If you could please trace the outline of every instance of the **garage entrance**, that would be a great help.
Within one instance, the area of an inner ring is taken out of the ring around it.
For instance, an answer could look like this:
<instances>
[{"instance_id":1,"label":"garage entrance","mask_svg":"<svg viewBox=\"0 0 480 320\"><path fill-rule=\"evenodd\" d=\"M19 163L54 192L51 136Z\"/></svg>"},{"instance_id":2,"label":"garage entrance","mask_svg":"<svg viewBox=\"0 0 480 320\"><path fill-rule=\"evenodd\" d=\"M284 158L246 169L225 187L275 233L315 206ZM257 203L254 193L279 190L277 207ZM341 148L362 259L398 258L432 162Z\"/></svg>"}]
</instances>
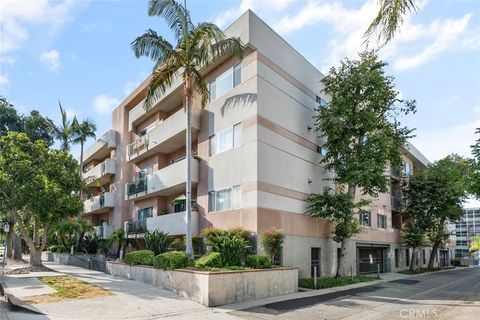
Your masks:
<instances>
[{"instance_id":1,"label":"garage entrance","mask_svg":"<svg viewBox=\"0 0 480 320\"><path fill-rule=\"evenodd\" d=\"M387 247L357 247L357 274L377 273L377 264L381 273L386 271L386 257Z\"/></svg>"}]
</instances>

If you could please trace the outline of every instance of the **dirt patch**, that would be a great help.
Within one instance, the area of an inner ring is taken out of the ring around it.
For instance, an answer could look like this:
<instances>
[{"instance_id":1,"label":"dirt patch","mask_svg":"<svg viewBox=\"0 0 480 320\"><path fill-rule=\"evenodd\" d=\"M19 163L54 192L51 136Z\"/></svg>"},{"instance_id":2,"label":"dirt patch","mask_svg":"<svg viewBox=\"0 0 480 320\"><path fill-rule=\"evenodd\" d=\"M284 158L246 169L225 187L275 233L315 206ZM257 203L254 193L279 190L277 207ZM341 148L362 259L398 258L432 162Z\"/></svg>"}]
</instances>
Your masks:
<instances>
[{"instance_id":1,"label":"dirt patch","mask_svg":"<svg viewBox=\"0 0 480 320\"><path fill-rule=\"evenodd\" d=\"M56 290L56 292L51 294L26 297L20 299L24 302L29 304L46 303L78 299L86 299L113 295L111 292L100 287L86 282L70 276L53 276L49 277L39 277L38 279Z\"/></svg>"}]
</instances>

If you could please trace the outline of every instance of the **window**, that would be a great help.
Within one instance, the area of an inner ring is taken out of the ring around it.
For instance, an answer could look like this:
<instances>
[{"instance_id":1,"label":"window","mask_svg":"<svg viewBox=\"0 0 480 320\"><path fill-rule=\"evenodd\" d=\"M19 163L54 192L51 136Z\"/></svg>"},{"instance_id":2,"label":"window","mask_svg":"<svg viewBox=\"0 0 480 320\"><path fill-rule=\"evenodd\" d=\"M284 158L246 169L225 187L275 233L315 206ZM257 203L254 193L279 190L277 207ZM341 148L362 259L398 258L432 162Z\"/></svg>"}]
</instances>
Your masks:
<instances>
[{"instance_id":1,"label":"window","mask_svg":"<svg viewBox=\"0 0 480 320\"><path fill-rule=\"evenodd\" d=\"M395 267L398 268L399 266L399 249L395 249L394 254L395 263Z\"/></svg>"},{"instance_id":2,"label":"window","mask_svg":"<svg viewBox=\"0 0 480 320\"><path fill-rule=\"evenodd\" d=\"M408 249L406 249L406 266L409 266L410 264L410 250Z\"/></svg>"},{"instance_id":3,"label":"window","mask_svg":"<svg viewBox=\"0 0 480 320\"><path fill-rule=\"evenodd\" d=\"M317 145L317 153L318 153L323 156L326 156L327 154L327 150L328 152L327 148L323 147Z\"/></svg>"},{"instance_id":4,"label":"window","mask_svg":"<svg viewBox=\"0 0 480 320\"><path fill-rule=\"evenodd\" d=\"M386 229L387 227L387 216L383 214L378 213L377 216L377 227L379 228Z\"/></svg>"},{"instance_id":5,"label":"window","mask_svg":"<svg viewBox=\"0 0 480 320\"><path fill-rule=\"evenodd\" d=\"M360 213L360 220L359 218L360 225L365 226L371 226L371 212L364 212Z\"/></svg>"},{"instance_id":6,"label":"window","mask_svg":"<svg viewBox=\"0 0 480 320\"><path fill-rule=\"evenodd\" d=\"M423 260L423 264L426 264L426 251L424 248L422 251Z\"/></svg>"},{"instance_id":7,"label":"window","mask_svg":"<svg viewBox=\"0 0 480 320\"><path fill-rule=\"evenodd\" d=\"M240 184L235 186L215 191L209 191L209 212L216 211L225 211L233 209L241 208L241 188Z\"/></svg>"},{"instance_id":8,"label":"window","mask_svg":"<svg viewBox=\"0 0 480 320\"><path fill-rule=\"evenodd\" d=\"M143 220L149 218L153 216L153 207L148 207L146 208L145 208L138 210L137 214L138 220Z\"/></svg>"},{"instance_id":9,"label":"window","mask_svg":"<svg viewBox=\"0 0 480 320\"><path fill-rule=\"evenodd\" d=\"M320 97L318 96L316 96L316 101L320 108L321 107L325 107L327 104L327 102Z\"/></svg>"},{"instance_id":10,"label":"window","mask_svg":"<svg viewBox=\"0 0 480 320\"><path fill-rule=\"evenodd\" d=\"M410 164L409 163L404 161L403 164L404 162L404 166L403 168L404 174L408 176L409 175L411 174L412 169Z\"/></svg>"},{"instance_id":11,"label":"window","mask_svg":"<svg viewBox=\"0 0 480 320\"><path fill-rule=\"evenodd\" d=\"M237 148L241 145L242 135L242 124L238 123L232 127L227 128L221 131L210 137L209 141L210 155L211 156L224 152L233 148Z\"/></svg>"},{"instance_id":12,"label":"window","mask_svg":"<svg viewBox=\"0 0 480 320\"><path fill-rule=\"evenodd\" d=\"M219 76L214 80L210 84L210 101L214 101L218 97L222 96L227 92L241 83L241 64L238 64L233 67L229 69Z\"/></svg>"}]
</instances>

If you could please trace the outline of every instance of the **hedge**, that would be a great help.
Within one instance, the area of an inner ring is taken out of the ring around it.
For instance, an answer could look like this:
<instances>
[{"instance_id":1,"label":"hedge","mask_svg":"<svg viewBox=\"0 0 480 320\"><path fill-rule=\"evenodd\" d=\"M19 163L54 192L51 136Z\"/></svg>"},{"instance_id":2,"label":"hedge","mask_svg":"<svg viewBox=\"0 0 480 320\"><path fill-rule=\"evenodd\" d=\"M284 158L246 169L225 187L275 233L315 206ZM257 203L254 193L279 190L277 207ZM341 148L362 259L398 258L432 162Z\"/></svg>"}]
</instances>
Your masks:
<instances>
[{"instance_id":1,"label":"hedge","mask_svg":"<svg viewBox=\"0 0 480 320\"><path fill-rule=\"evenodd\" d=\"M159 269L166 270L172 270L180 268L184 268L188 266L188 257L186 253L187 252L174 251L163 253L158 255L153 258L153 263L154 267Z\"/></svg>"},{"instance_id":2,"label":"hedge","mask_svg":"<svg viewBox=\"0 0 480 320\"><path fill-rule=\"evenodd\" d=\"M222 266L222 258L220 253L216 252L210 252L201 257L197 260L195 262L195 267L203 269L204 268L221 268Z\"/></svg>"},{"instance_id":3,"label":"hedge","mask_svg":"<svg viewBox=\"0 0 480 320\"><path fill-rule=\"evenodd\" d=\"M256 269L267 269L272 268L272 264L270 260L267 256L259 255L249 255L248 257L247 255L246 265L249 267Z\"/></svg>"},{"instance_id":4,"label":"hedge","mask_svg":"<svg viewBox=\"0 0 480 320\"><path fill-rule=\"evenodd\" d=\"M150 250L140 250L138 251L130 252L125 255L125 259L124 260L126 264L131 265L151 265L153 264L154 252Z\"/></svg>"}]
</instances>

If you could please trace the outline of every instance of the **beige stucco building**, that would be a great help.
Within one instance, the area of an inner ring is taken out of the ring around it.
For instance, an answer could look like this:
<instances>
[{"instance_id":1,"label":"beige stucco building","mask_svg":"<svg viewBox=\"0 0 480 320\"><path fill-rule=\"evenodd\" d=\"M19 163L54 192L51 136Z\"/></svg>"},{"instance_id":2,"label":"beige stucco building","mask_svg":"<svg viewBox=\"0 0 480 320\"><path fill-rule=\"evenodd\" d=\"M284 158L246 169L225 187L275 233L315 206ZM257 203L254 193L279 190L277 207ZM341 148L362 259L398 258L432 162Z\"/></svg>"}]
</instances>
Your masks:
<instances>
[{"instance_id":1,"label":"beige stucco building","mask_svg":"<svg viewBox=\"0 0 480 320\"><path fill-rule=\"evenodd\" d=\"M240 226L257 235L272 227L282 229L286 235L281 259L284 265L298 266L302 277L310 276L313 265L317 265L321 276L333 275L335 271L338 245L332 239L330 225L324 221L306 216L306 199L309 194L322 191L328 177L319 163L322 158L322 139L314 129L313 110L329 99L322 95L321 73L252 12L247 11L225 31L228 36L238 36L248 48L242 59L234 57L221 61L206 71L206 80L210 84L211 98L206 108L200 110L198 101L194 101L193 138L193 197L196 201L195 211L192 215L193 231L197 235L202 229L212 226L223 228ZM174 81L172 86L147 114L143 106L148 78L112 112L112 129L87 150L85 158L85 176L95 196L85 202L85 211L83 215L99 227L99 234L105 237L114 230L125 228L130 237L141 237L145 230L160 229L172 235L185 234L184 192L185 188L185 115L182 105L183 97L179 81ZM350 261L354 273L370 271L372 265L380 264L382 271L406 269L406 248L402 247L399 229L402 223L396 193L399 186L398 173L392 172L392 192L381 196L373 201L369 216L361 218L366 228L352 242ZM411 144L405 147L405 170L411 171L429 162Z\"/></svg>"}]
</instances>

